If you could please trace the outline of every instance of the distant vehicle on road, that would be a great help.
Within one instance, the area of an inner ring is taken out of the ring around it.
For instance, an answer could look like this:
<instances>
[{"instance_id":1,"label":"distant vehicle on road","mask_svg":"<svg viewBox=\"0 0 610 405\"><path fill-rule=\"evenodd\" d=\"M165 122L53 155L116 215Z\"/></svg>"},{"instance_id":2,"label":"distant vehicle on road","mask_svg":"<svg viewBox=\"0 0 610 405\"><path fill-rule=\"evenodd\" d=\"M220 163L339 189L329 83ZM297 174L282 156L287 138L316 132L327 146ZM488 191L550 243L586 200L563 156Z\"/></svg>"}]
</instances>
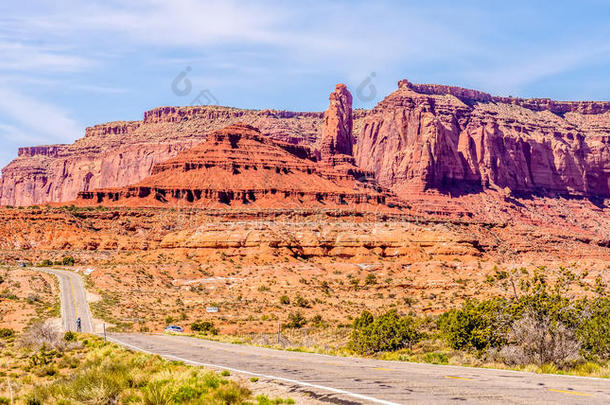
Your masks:
<instances>
[{"instance_id":1,"label":"distant vehicle on road","mask_svg":"<svg viewBox=\"0 0 610 405\"><path fill-rule=\"evenodd\" d=\"M167 327L166 326L165 333L182 333L184 329L179 326L173 325L171 325Z\"/></svg>"}]
</instances>

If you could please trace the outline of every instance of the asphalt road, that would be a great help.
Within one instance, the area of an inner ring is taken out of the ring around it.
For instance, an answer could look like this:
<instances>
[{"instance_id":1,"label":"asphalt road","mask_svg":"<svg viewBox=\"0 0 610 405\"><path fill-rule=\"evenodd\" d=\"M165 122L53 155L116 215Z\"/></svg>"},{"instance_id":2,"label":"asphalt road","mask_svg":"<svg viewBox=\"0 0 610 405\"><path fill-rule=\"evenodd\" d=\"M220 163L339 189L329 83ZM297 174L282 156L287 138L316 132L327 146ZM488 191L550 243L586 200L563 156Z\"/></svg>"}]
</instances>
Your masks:
<instances>
[{"instance_id":1,"label":"asphalt road","mask_svg":"<svg viewBox=\"0 0 610 405\"><path fill-rule=\"evenodd\" d=\"M470 403L485 404L494 403L517 404L610 404L610 380L553 375L547 375L499 370L384 361L347 357L339 357L277 350L241 345L221 343L182 336L128 334L111 335L111 340L133 349L159 354L169 359L184 361L193 364L229 370L279 381L291 385L296 390L313 392L319 399L335 403L380 403L384 404L423 403Z\"/></svg>"},{"instance_id":2,"label":"asphalt road","mask_svg":"<svg viewBox=\"0 0 610 405\"><path fill-rule=\"evenodd\" d=\"M58 277L60 289L61 311L64 331L77 331L77 318L81 317L81 330L85 333L94 333L89 306L86 299L86 294L82 277L78 274L73 272L53 269L39 268L35 270L46 272L54 275Z\"/></svg>"},{"instance_id":3,"label":"asphalt road","mask_svg":"<svg viewBox=\"0 0 610 405\"><path fill-rule=\"evenodd\" d=\"M338 357L276 350L243 345L226 344L182 336L130 334L112 334L109 339L130 349L158 354L169 359L212 368L230 370L234 372L275 381L289 386L296 391L307 392L319 400L332 403L352 404L361 403L395 404L414 403L439 404L452 403L486 404L493 403L516 404L610 404L610 380L556 375L547 375L501 370L384 361L347 357ZM81 316L83 332L92 332L91 319L82 278L76 273L50 269L37 269L57 275L60 281L62 316L66 330L75 330L77 317Z\"/></svg>"}]
</instances>

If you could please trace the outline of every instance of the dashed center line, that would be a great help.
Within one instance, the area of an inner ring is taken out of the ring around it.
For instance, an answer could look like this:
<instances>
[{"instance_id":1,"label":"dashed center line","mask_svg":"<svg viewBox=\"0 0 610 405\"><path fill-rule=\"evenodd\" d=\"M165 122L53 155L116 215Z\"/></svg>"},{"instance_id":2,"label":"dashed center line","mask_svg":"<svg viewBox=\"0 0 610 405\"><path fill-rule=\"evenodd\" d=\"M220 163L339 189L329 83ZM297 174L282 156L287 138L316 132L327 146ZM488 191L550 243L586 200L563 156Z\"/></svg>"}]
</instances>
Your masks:
<instances>
[{"instance_id":1,"label":"dashed center line","mask_svg":"<svg viewBox=\"0 0 610 405\"><path fill-rule=\"evenodd\" d=\"M74 305L74 309L76 318L79 316L78 309L77 301L74 287L72 281L72 280L69 276L68 278L72 293L73 301Z\"/></svg>"},{"instance_id":2,"label":"dashed center line","mask_svg":"<svg viewBox=\"0 0 610 405\"><path fill-rule=\"evenodd\" d=\"M391 369L387 368L379 367L374 368L375 370L386 371L391 371Z\"/></svg>"},{"instance_id":3,"label":"dashed center line","mask_svg":"<svg viewBox=\"0 0 610 405\"><path fill-rule=\"evenodd\" d=\"M449 379L453 379L467 381L473 381L473 379L461 377L455 376L445 376L445 378Z\"/></svg>"},{"instance_id":4,"label":"dashed center line","mask_svg":"<svg viewBox=\"0 0 610 405\"><path fill-rule=\"evenodd\" d=\"M590 393L586 393L575 391L565 390L553 389L549 388L548 390L552 392L556 392L566 394L580 396L584 396L591 397L594 395Z\"/></svg>"}]
</instances>

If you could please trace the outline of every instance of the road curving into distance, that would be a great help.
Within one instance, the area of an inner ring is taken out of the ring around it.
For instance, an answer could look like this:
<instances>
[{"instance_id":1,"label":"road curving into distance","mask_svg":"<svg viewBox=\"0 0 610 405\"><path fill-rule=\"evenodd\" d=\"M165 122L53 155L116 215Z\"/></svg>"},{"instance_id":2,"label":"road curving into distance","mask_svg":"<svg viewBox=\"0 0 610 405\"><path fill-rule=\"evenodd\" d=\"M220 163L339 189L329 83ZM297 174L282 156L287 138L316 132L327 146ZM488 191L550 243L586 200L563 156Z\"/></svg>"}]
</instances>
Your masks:
<instances>
[{"instance_id":1,"label":"road curving into distance","mask_svg":"<svg viewBox=\"0 0 610 405\"><path fill-rule=\"evenodd\" d=\"M610 380L606 379L531 373L503 370L436 365L346 357L340 357L269 349L251 346L215 342L184 336L129 334L111 334L109 340L133 350L162 355L168 359L218 369L226 369L236 373L272 380L289 386L291 390L310 393L312 397L324 402L346 404L459 403L486 404L493 403L516 404L610 404ZM39 269L59 276L61 290L62 316L66 329L75 330L75 317L81 316L83 331L91 332L91 320L82 278L76 273L58 270Z\"/></svg>"},{"instance_id":2,"label":"road curving into distance","mask_svg":"<svg viewBox=\"0 0 610 405\"><path fill-rule=\"evenodd\" d=\"M59 281L63 327L65 331L77 331L77 319L81 317L81 328L83 333L94 333L92 320L82 277L78 274L70 271L45 268L36 268L35 270L44 272L55 275Z\"/></svg>"}]
</instances>

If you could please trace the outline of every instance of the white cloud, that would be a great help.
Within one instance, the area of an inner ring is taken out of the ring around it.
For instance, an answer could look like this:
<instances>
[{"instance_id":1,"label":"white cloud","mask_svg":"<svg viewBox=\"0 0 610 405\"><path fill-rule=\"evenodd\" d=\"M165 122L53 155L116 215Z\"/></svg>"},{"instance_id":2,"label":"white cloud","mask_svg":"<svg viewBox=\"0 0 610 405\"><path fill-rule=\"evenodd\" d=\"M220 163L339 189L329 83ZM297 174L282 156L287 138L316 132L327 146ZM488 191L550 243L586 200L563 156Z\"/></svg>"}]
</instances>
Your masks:
<instances>
[{"instance_id":1,"label":"white cloud","mask_svg":"<svg viewBox=\"0 0 610 405\"><path fill-rule=\"evenodd\" d=\"M80 84L76 84L74 85L70 85L70 90L79 91L90 93L109 94L123 94L128 93L127 89L109 86L96 85Z\"/></svg>"},{"instance_id":2,"label":"white cloud","mask_svg":"<svg viewBox=\"0 0 610 405\"><path fill-rule=\"evenodd\" d=\"M33 137L14 126L0 123L0 138L1 138L12 143L16 141L27 142L35 142L39 140L36 136Z\"/></svg>"},{"instance_id":3,"label":"white cloud","mask_svg":"<svg viewBox=\"0 0 610 405\"><path fill-rule=\"evenodd\" d=\"M487 66L482 70L476 70L469 73L473 80L477 81L489 91L506 95L511 94L519 94L523 87L542 79L558 74L564 73L596 61L601 60L610 56L610 45L589 44L581 42L577 44L562 44L561 48L512 57L513 61L496 68Z\"/></svg>"},{"instance_id":4,"label":"white cloud","mask_svg":"<svg viewBox=\"0 0 610 405\"><path fill-rule=\"evenodd\" d=\"M3 56L0 60L0 69L5 70L24 71L28 70L30 71L35 70L61 72L72 72L79 71L91 66L92 62L82 57L71 55L63 51L48 46L34 45L10 41L0 40L0 52Z\"/></svg>"},{"instance_id":5,"label":"white cloud","mask_svg":"<svg viewBox=\"0 0 610 405\"><path fill-rule=\"evenodd\" d=\"M8 89L0 89L0 113L14 124L2 124L5 130L14 136L23 137L23 141L28 143L33 141L46 143L71 142L78 138L82 133L81 127L63 110L55 105L49 104Z\"/></svg>"},{"instance_id":6,"label":"white cloud","mask_svg":"<svg viewBox=\"0 0 610 405\"><path fill-rule=\"evenodd\" d=\"M170 2L159 0L137 0L129 2L88 2L63 1L60 9L45 10L43 15L28 15L16 17L31 32L42 32L52 37L68 38L71 42L97 35L110 42L129 48L129 44L138 47L143 45L159 49L186 50L192 54L213 55L221 63L235 66L235 59L241 57L233 51L247 49L264 58L251 60L250 64L265 67L298 65L302 68L310 67L349 76L347 80L359 80L374 70L405 60L442 60L458 54L464 55L477 50L477 44L459 29L436 18L424 18L419 7L401 7L389 2L327 2L290 2L211 0L177 0ZM460 18L457 12L451 17Z\"/></svg>"}]
</instances>

